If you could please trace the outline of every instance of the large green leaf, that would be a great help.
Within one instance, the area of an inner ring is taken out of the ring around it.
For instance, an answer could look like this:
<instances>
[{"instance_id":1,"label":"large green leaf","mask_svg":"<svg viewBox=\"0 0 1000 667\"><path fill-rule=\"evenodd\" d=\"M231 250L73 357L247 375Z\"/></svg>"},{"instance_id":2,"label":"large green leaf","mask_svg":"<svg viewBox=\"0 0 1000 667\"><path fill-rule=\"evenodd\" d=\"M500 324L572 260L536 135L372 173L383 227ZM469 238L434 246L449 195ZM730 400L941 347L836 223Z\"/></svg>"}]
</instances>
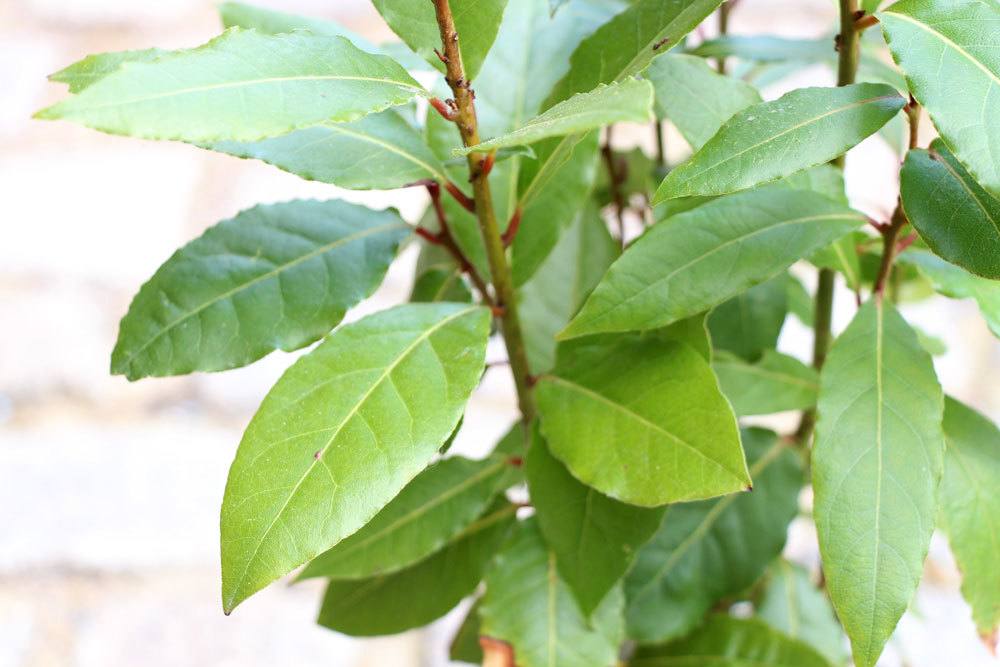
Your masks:
<instances>
[{"instance_id":1,"label":"large green leaf","mask_svg":"<svg viewBox=\"0 0 1000 667\"><path fill-rule=\"evenodd\" d=\"M750 106L732 116L697 153L670 173L655 193L653 203L684 196L725 194L745 189L789 175L797 171L830 161L878 130L901 109L905 101L894 89L883 84L862 83L836 88L807 88L795 90L776 100Z\"/></svg>"},{"instance_id":2,"label":"large green leaf","mask_svg":"<svg viewBox=\"0 0 1000 667\"><path fill-rule=\"evenodd\" d=\"M725 35L713 39L707 40L688 50L687 53L706 58L720 58L733 57L760 62L802 61L807 62L827 60L834 51L831 38L809 39L792 39L769 35Z\"/></svg>"},{"instance_id":3,"label":"large green leaf","mask_svg":"<svg viewBox=\"0 0 1000 667\"><path fill-rule=\"evenodd\" d=\"M761 102L760 94L751 86L740 80L721 75L711 68L705 59L693 56L676 54L667 54L654 60L645 75L654 85L657 117L669 119L695 151L700 149L732 115L746 107Z\"/></svg>"},{"instance_id":4,"label":"large green leaf","mask_svg":"<svg viewBox=\"0 0 1000 667\"><path fill-rule=\"evenodd\" d=\"M346 310L371 294L379 284L409 228L394 211L377 211L335 200L326 202L301 200L249 209L209 229L204 235L178 250L139 291L122 321L111 364L112 372L132 379L227 369L246 365L277 349L292 351L321 338L341 320Z\"/></svg>"},{"instance_id":5,"label":"large green leaf","mask_svg":"<svg viewBox=\"0 0 1000 667\"><path fill-rule=\"evenodd\" d=\"M826 658L831 665L845 665L847 658L843 634L828 598L813 582L806 569L779 558L771 568L761 601L756 608L758 617L783 634L809 645Z\"/></svg>"},{"instance_id":6,"label":"large green leaf","mask_svg":"<svg viewBox=\"0 0 1000 667\"><path fill-rule=\"evenodd\" d=\"M976 274L990 279L1000 279L1000 200L983 189L970 175L940 139L935 139L929 150L914 149L908 152L901 174L901 192L903 207L909 220L927 243L939 256Z\"/></svg>"},{"instance_id":7,"label":"large green leaf","mask_svg":"<svg viewBox=\"0 0 1000 667\"><path fill-rule=\"evenodd\" d=\"M50 80L68 84L70 93L78 93L94 83L121 68L125 63L138 62L152 62L170 52L160 49L152 48L150 49L103 53L91 55L51 75Z\"/></svg>"},{"instance_id":8,"label":"large green leaf","mask_svg":"<svg viewBox=\"0 0 1000 667\"><path fill-rule=\"evenodd\" d=\"M334 123L311 127L257 142L218 142L205 147L244 158L258 159L306 179L324 182L351 189L395 189L427 178L443 183L449 181L444 167L416 130L412 127L393 109L348 123Z\"/></svg>"},{"instance_id":9,"label":"large green leaf","mask_svg":"<svg viewBox=\"0 0 1000 667\"><path fill-rule=\"evenodd\" d=\"M248 596L360 529L423 469L452 432L483 369L490 319L488 308L454 304L411 304L384 311L338 329L313 351L296 362L272 388L246 430L229 474L221 517L223 605L227 613Z\"/></svg>"},{"instance_id":10,"label":"large green leaf","mask_svg":"<svg viewBox=\"0 0 1000 667\"><path fill-rule=\"evenodd\" d=\"M439 549L449 542L481 513L501 489L508 466L506 460L500 457L477 461L454 457L434 464L422 472L363 528L310 562L298 578L328 577L334 579L356 579L391 573L413 564Z\"/></svg>"},{"instance_id":11,"label":"large green leaf","mask_svg":"<svg viewBox=\"0 0 1000 667\"><path fill-rule=\"evenodd\" d=\"M943 465L944 443L941 428L943 397L929 354L920 346L916 336L892 305L875 298L864 305L832 347L821 375L816 440L812 457L812 476L815 495L815 516L828 592L851 641L856 666L873 667L917 588L934 523L937 492Z\"/></svg>"},{"instance_id":12,"label":"large green leaf","mask_svg":"<svg viewBox=\"0 0 1000 667\"><path fill-rule=\"evenodd\" d=\"M516 532L486 577L486 591L480 611L482 634L508 642L513 648L517 667L602 667L614 665L617 659L619 646L624 639L624 626L621 615L624 602L620 587L612 589L590 618L583 616L571 592L558 573L555 554L547 548L534 518L519 524Z\"/></svg>"},{"instance_id":13,"label":"large green leaf","mask_svg":"<svg viewBox=\"0 0 1000 667\"><path fill-rule=\"evenodd\" d=\"M519 309L526 349L532 370L536 374L548 371L555 364L556 344L555 336L568 322L620 252L619 244L611 237L599 212L592 204L588 204L571 224L549 256L545 260L531 279L518 289Z\"/></svg>"},{"instance_id":14,"label":"large green leaf","mask_svg":"<svg viewBox=\"0 0 1000 667\"><path fill-rule=\"evenodd\" d=\"M528 486L539 527L547 543L556 555L559 574L572 591L585 617L589 616L625 573L639 548L657 531L666 508L642 508L616 501L581 483L549 452L547 444L536 430L526 463Z\"/></svg>"},{"instance_id":15,"label":"large green leaf","mask_svg":"<svg viewBox=\"0 0 1000 667\"><path fill-rule=\"evenodd\" d=\"M642 506L656 506L681 500L701 499L746 489L750 483L734 417L706 360L687 344L662 339L654 335L632 334L571 342L572 353L560 354L556 369L539 380L535 393L543 431L552 453L566 465L576 478L612 498Z\"/></svg>"},{"instance_id":16,"label":"large green leaf","mask_svg":"<svg viewBox=\"0 0 1000 667\"><path fill-rule=\"evenodd\" d=\"M766 189L720 198L654 225L617 260L560 337L567 338L596 333L656 328L708 309L785 270L791 264L861 225L865 217L840 204L813 192L779 189Z\"/></svg>"},{"instance_id":17,"label":"large green leaf","mask_svg":"<svg viewBox=\"0 0 1000 667\"><path fill-rule=\"evenodd\" d=\"M927 111L945 142L981 185L996 196L1000 196L1000 127L996 120L1000 115L1000 52L996 47L1000 7L995 0L903 0L892 5L878 15L894 58L905 73L913 95Z\"/></svg>"},{"instance_id":18,"label":"large green leaf","mask_svg":"<svg viewBox=\"0 0 1000 667\"><path fill-rule=\"evenodd\" d=\"M458 39L465 75L470 81L476 77L497 35L507 0L449 0ZM430 2L415 2L411 0L373 0L373 4L389 26L406 44L443 73L445 66L435 53L435 49L442 52L441 35L436 17L434 5Z\"/></svg>"},{"instance_id":19,"label":"large green leaf","mask_svg":"<svg viewBox=\"0 0 1000 667\"><path fill-rule=\"evenodd\" d=\"M743 443L750 461L754 484L753 493L733 494L713 500L673 505L668 508L659 532L640 551L632 569L626 577L627 621L630 636L642 642L660 642L682 636L700 623L705 613L722 597L739 593L754 583L783 548L789 523L797 513L797 498L803 482L799 458L770 431L755 428L743 430Z\"/></svg>"},{"instance_id":20,"label":"large green leaf","mask_svg":"<svg viewBox=\"0 0 1000 667\"><path fill-rule=\"evenodd\" d=\"M774 278L753 287L716 307L710 314L707 321L712 340L713 348L729 351L751 361L758 359L764 351L775 348L787 314L787 274L780 274Z\"/></svg>"},{"instance_id":21,"label":"large green leaf","mask_svg":"<svg viewBox=\"0 0 1000 667\"><path fill-rule=\"evenodd\" d=\"M37 113L38 118L71 120L102 131L151 139L173 139L193 142L232 141L255 141L326 122L348 121L410 101L424 90L396 63L387 57L364 53L345 38L314 35L302 32L272 36L234 28L200 47L169 53L152 62L131 62L82 90L80 94Z\"/></svg>"},{"instance_id":22,"label":"large green leaf","mask_svg":"<svg viewBox=\"0 0 1000 667\"><path fill-rule=\"evenodd\" d=\"M457 155L465 155L472 152L488 152L501 148L530 144L552 137L584 132L618 122L644 122L652 119L653 87L647 80L628 79L622 82L608 85L602 84L593 90L585 93L580 93L551 107L541 114L508 133L473 146L453 151Z\"/></svg>"},{"instance_id":23,"label":"large green leaf","mask_svg":"<svg viewBox=\"0 0 1000 667\"><path fill-rule=\"evenodd\" d=\"M941 487L940 521L946 533L962 574L962 593L972 607L973 617L980 632L985 636L995 631L1000 623L1000 570L997 566L997 558L1000 553L1000 496L996 493L1000 485L1000 429L987 418L956 400L946 399L943 428L946 442L945 469Z\"/></svg>"},{"instance_id":24,"label":"large green leaf","mask_svg":"<svg viewBox=\"0 0 1000 667\"><path fill-rule=\"evenodd\" d=\"M777 632L758 619L741 619L720 615L712 615L702 627L689 636L664 646L642 647L629 663L629 667L672 667L682 665L699 667L829 667L829 663L808 645Z\"/></svg>"},{"instance_id":25,"label":"large green leaf","mask_svg":"<svg viewBox=\"0 0 1000 667\"><path fill-rule=\"evenodd\" d=\"M474 591L514 525L516 507L504 501L496 504L492 510L465 528L453 543L412 566L394 573L367 579L330 581L317 619L320 625L349 635L366 636L393 634L423 626L444 615Z\"/></svg>"},{"instance_id":26,"label":"large green leaf","mask_svg":"<svg viewBox=\"0 0 1000 667\"><path fill-rule=\"evenodd\" d=\"M1000 337L1000 283L978 277L962 269L939 258L928 251L912 248L900 256L899 261L915 266L930 280L935 290L943 295L958 299L971 298L975 300L988 326L995 336Z\"/></svg>"},{"instance_id":27,"label":"large green leaf","mask_svg":"<svg viewBox=\"0 0 1000 667\"><path fill-rule=\"evenodd\" d=\"M818 378L816 371L796 359L772 350L766 350L760 360L750 363L734 355L717 352L712 364L723 392L731 403L736 414L742 416L767 414L790 410L801 410L813 407L816 402L818 387Z\"/></svg>"}]
</instances>

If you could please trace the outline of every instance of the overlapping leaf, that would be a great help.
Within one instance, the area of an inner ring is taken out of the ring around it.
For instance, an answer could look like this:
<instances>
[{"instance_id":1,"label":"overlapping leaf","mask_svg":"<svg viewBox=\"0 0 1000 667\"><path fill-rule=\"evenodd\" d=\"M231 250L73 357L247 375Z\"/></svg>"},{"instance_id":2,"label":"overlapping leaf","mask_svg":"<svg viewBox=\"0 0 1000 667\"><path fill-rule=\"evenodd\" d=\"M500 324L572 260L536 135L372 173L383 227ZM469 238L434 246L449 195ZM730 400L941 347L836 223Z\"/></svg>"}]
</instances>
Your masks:
<instances>
[{"instance_id":1,"label":"overlapping leaf","mask_svg":"<svg viewBox=\"0 0 1000 667\"><path fill-rule=\"evenodd\" d=\"M152 62L170 52L160 49L152 48L150 49L103 53L91 55L51 75L50 80L67 84L71 93L78 93L89 86L120 68L124 64L134 62Z\"/></svg>"},{"instance_id":2,"label":"overlapping leaf","mask_svg":"<svg viewBox=\"0 0 1000 667\"><path fill-rule=\"evenodd\" d=\"M914 266L930 280L935 290L944 295L957 299L970 298L975 300L988 326L995 336L1000 337L1000 283L979 277L941 259L926 250L910 249L899 257L900 262Z\"/></svg>"},{"instance_id":3,"label":"overlapping leaf","mask_svg":"<svg viewBox=\"0 0 1000 667\"><path fill-rule=\"evenodd\" d=\"M873 667L917 588L934 525L938 484L942 474L944 443L941 428L943 397L929 355L921 348L915 334L890 304L875 299L864 305L833 346L822 372L815 446L812 457L812 476L815 494L815 516L828 591L851 642L857 667Z\"/></svg>"},{"instance_id":4,"label":"overlapping leaf","mask_svg":"<svg viewBox=\"0 0 1000 667\"><path fill-rule=\"evenodd\" d=\"M490 320L487 308L455 304L411 304L380 312L337 330L309 354L297 361L271 390L245 432L229 475L221 517L223 605L227 612L256 591L359 530L423 469L451 434L482 372Z\"/></svg>"},{"instance_id":5,"label":"overlapping leaf","mask_svg":"<svg viewBox=\"0 0 1000 667\"><path fill-rule=\"evenodd\" d=\"M774 278L753 287L716 307L710 314L707 321L714 349L729 351L749 361L757 360L765 351L774 349L787 314L787 274L780 274Z\"/></svg>"},{"instance_id":6,"label":"overlapping leaf","mask_svg":"<svg viewBox=\"0 0 1000 667\"><path fill-rule=\"evenodd\" d=\"M346 310L375 291L410 228L393 211L377 211L335 200L324 202L302 200L250 209L209 229L205 234L177 251L140 290L122 321L112 360L112 372L132 379L227 369L251 363L275 349L294 350L321 338L341 320Z\"/></svg>"},{"instance_id":7,"label":"overlapping leaf","mask_svg":"<svg viewBox=\"0 0 1000 667\"><path fill-rule=\"evenodd\" d=\"M712 364L723 392L729 400L737 416L769 414L783 411L808 409L815 406L819 382L816 371L794 358L771 350L766 350L758 361L750 363L733 355L717 352Z\"/></svg>"}]
</instances>

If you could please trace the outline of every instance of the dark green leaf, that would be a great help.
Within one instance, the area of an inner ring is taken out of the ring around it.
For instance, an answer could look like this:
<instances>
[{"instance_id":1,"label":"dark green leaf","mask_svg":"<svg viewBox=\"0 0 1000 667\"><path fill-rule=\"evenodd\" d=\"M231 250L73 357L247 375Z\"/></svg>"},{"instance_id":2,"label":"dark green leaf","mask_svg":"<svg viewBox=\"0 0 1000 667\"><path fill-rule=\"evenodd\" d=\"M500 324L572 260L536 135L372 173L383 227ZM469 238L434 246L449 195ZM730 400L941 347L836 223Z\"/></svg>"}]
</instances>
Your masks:
<instances>
[{"instance_id":1,"label":"dark green leaf","mask_svg":"<svg viewBox=\"0 0 1000 667\"><path fill-rule=\"evenodd\" d=\"M742 293L716 307L710 314L707 321L714 349L729 351L749 361L757 360L764 351L774 349L787 314L787 299L786 276L781 274Z\"/></svg>"},{"instance_id":2,"label":"dark green leaf","mask_svg":"<svg viewBox=\"0 0 1000 667\"><path fill-rule=\"evenodd\" d=\"M432 465L418 475L363 528L311 561L297 579L324 577L335 579L356 579L391 573L413 564L438 550L449 542L480 514L501 489L508 465L505 459L500 457L477 461L454 457Z\"/></svg>"},{"instance_id":3,"label":"dark green leaf","mask_svg":"<svg viewBox=\"0 0 1000 667\"><path fill-rule=\"evenodd\" d=\"M752 364L733 355L717 353L712 364L723 392L729 400L738 416L769 414L783 411L808 409L815 405L818 388L818 378L816 371L796 359L772 350L765 350L760 360Z\"/></svg>"},{"instance_id":4,"label":"dark green leaf","mask_svg":"<svg viewBox=\"0 0 1000 667\"><path fill-rule=\"evenodd\" d=\"M547 549L535 520L531 519L520 523L514 535L486 577L486 591L480 611L482 634L507 642L513 646L517 667L590 667L615 665L619 646L624 639L624 629L621 615L624 602L620 587L611 590L589 619L582 614L571 592L558 574L555 553Z\"/></svg>"},{"instance_id":5,"label":"dark green leaf","mask_svg":"<svg viewBox=\"0 0 1000 667\"><path fill-rule=\"evenodd\" d=\"M479 643L480 627L479 613L481 601L477 600L469 611L450 644L449 654L450 660L477 665L483 662L483 653Z\"/></svg>"},{"instance_id":6,"label":"dark green leaf","mask_svg":"<svg viewBox=\"0 0 1000 667\"><path fill-rule=\"evenodd\" d=\"M658 533L641 550L625 582L629 636L643 642L660 642L682 636L698 625L706 612L721 598L739 593L754 583L783 548L788 524L797 513L797 497L804 481L798 456L769 431L753 428L742 432L754 482L753 492L733 494L713 500L669 506Z\"/></svg>"},{"instance_id":7,"label":"dark green leaf","mask_svg":"<svg viewBox=\"0 0 1000 667\"><path fill-rule=\"evenodd\" d=\"M873 667L917 588L933 528L938 484L942 474L944 443L941 428L943 396L929 355L921 348L912 330L890 304L875 299L866 303L833 345L822 372L812 470L815 499L815 516L827 588L851 642L856 666Z\"/></svg>"},{"instance_id":8,"label":"dark green leaf","mask_svg":"<svg viewBox=\"0 0 1000 667\"><path fill-rule=\"evenodd\" d=\"M556 555L559 574L573 593L584 616L588 617L625 573L640 547L655 533L660 524L665 508L642 508L616 501L579 482L549 451L546 442L536 430L526 463L528 486L539 527L547 543Z\"/></svg>"},{"instance_id":9,"label":"dark green leaf","mask_svg":"<svg viewBox=\"0 0 1000 667\"><path fill-rule=\"evenodd\" d=\"M863 224L865 217L827 198L811 192L780 189L763 189L721 198L657 224L644 234L617 260L560 337L567 338L596 333L656 328L708 309L785 270L789 265Z\"/></svg>"},{"instance_id":10,"label":"dark green leaf","mask_svg":"<svg viewBox=\"0 0 1000 667\"><path fill-rule=\"evenodd\" d=\"M448 546L405 570L368 579L331 581L327 588L317 622L323 626L352 636L369 636L393 634L422 626L444 615L474 591L515 523L515 506L502 502L496 504L492 510L470 525Z\"/></svg>"},{"instance_id":11,"label":"dark green leaf","mask_svg":"<svg viewBox=\"0 0 1000 667\"><path fill-rule=\"evenodd\" d=\"M891 86L864 83L835 88L804 88L793 91L776 100L750 106L732 116L706 144L687 161L670 172L655 194L653 204L670 198L697 195L719 195L742 190L786 176L803 169L824 163L842 154L888 122L904 106L904 100Z\"/></svg>"},{"instance_id":12,"label":"dark green leaf","mask_svg":"<svg viewBox=\"0 0 1000 667\"><path fill-rule=\"evenodd\" d=\"M945 469L941 487L940 521L946 533L962 574L962 593L972 607L973 617L981 634L986 637L1000 625L1000 570L997 566L997 557L1000 552L1000 496L996 493L1000 485L1000 429L987 418L956 400L949 398L945 402L944 433L946 442Z\"/></svg>"},{"instance_id":13,"label":"dark green leaf","mask_svg":"<svg viewBox=\"0 0 1000 667\"><path fill-rule=\"evenodd\" d=\"M1000 199L991 195L975 181L939 138L934 140L929 151L918 149L908 152L901 174L901 192L903 205L908 219L935 253L975 274L992 279L1000 279Z\"/></svg>"},{"instance_id":14,"label":"dark green leaf","mask_svg":"<svg viewBox=\"0 0 1000 667\"><path fill-rule=\"evenodd\" d=\"M931 282L935 291L949 297L958 299L971 298L975 300L988 326L995 336L1000 337L1000 283L978 277L962 269L939 258L926 250L912 248L900 256L899 260L905 264L916 266Z\"/></svg>"},{"instance_id":15,"label":"dark green leaf","mask_svg":"<svg viewBox=\"0 0 1000 667\"><path fill-rule=\"evenodd\" d=\"M320 339L342 319L346 310L371 294L380 283L401 242L410 230L394 211L376 211L337 200L324 202L301 200L249 209L211 229L176 252L139 291L122 322L112 358L112 372L132 379L227 369L249 364L275 349L294 350Z\"/></svg>"},{"instance_id":16,"label":"dark green leaf","mask_svg":"<svg viewBox=\"0 0 1000 667\"><path fill-rule=\"evenodd\" d=\"M739 619L721 615L712 615L705 625L689 636L665 646L641 648L633 660L629 662L630 667L672 667L678 665L690 665L694 667L802 667L829 667L827 661L809 646L775 631L759 620L753 619Z\"/></svg>"},{"instance_id":17,"label":"dark green leaf","mask_svg":"<svg viewBox=\"0 0 1000 667\"><path fill-rule=\"evenodd\" d=\"M37 113L38 118L71 120L105 132L151 139L170 139L201 143L219 141L256 141L327 122L351 121L371 113L408 102L425 91L396 63L387 57L364 53L345 38L298 33L271 36L233 28L199 48L169 53L154 61L133 63L109 74L73 97Z\"/></svg>"},{"instance_id":18,"label":"dark green leaf","mask_svg":"<svg viewBox=\"0 0 1000 667\"><path fill-rule=\"evenodd\" d=\"M655 335L605 336L573 342L571 355L560 350L559 361L552 374L543 376L535 389L543 431L552 453L566 465L577 479L613 498L636 505L655 506L677 501L705 498L748 488L750 480L740 445L735 418L706 360L687 344L663 340Z\"/></svg>"},{"instance_id":19,"label":"dark green leaf","mask_svg":"<svg viewBox=\"0 0 1000 667\"><path fill-rule=\"evenodd\" d=\"M296 362L269 392L247 429L230 470L221 517L223 600L227 613L248 596L359 530L423 469L452 432L482 372L490 321L488 308L452 304L410 304L384 311L338 329L313 351Z\"/></svg>"},{"instance_id":20,"label":"dark green leaf","mask_svg":"<svg viewBox=\"0 0 1000 667\"><path fill-rule=\"evenodd\" d=\"M800 322L810 327L814 326L815 313L814 312L815 305L812 296L797 278L789 273L786 280L786 292L789 311L797 317Z\"/></svg>"}]
</instances>

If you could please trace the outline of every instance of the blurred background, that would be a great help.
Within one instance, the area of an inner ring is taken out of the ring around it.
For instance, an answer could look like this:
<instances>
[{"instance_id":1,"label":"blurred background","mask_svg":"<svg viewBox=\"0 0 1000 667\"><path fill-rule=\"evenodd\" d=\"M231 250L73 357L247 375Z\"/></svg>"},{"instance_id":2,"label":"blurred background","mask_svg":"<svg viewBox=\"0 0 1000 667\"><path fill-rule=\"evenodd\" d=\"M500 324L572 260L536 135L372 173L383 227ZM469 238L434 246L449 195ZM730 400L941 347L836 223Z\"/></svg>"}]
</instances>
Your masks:
<instances>
[{"instance_id":1,"label":"blurred background","mask_svg":"<svg viewBox=\"0 0 1000 667\"><path fill-rule=\"evenodd\" d=\"M339 197L381 208L392 204L414 221L425 204L420 191L355 193L304 181L265 165L217 155L179 144L145 142L108 136L68 124L30 121L30 114L64 94L46 75L93 52L150 47L177 48L201 44L220 30L211 0L0 0L0 410L0 666L47 667L324 665L338 667L440 665L462 609L423 632L360 642L314 626L319 586L274 584L225 618L219 600L218 516L227 470L244 427L258 403L295 355L275 353L245 370L129 383L108 373L110 351L131 296L163 260L206 227L254 204L303 197ZM968 608L958 593L959 576L942 537L934 537L924 584L883 659L886 666L997 665L975 635ZM910 320L948 345L935 364L946 390L998 421L1000 350L972 303L936 299L903 308ZM831 33L836 11L830 0L743 0L731 16L731 33L814 37ZM856 208L885 220L896 198L898 157L876 136L852 151L848 161L848 191ZM456 449L471 454L486 451L515 418L507 369L492 369L474 398ZM392 37L367 0L256 0L258 5L340 21L375 42ZM351 319L407 298L413 250L398 261L380 292L350 315ZM786 553L807 565L817 560L814 536L806 521L795 523ZM798 85L830 85L833 75L818 65L765 92L768 99ZM781 339L781 349L807 359L811 338L791 317ZM614 135L623 147L650 142L648 128L627 128ZM835 325L842 328L854 313L853 295L838 294ZM687 150L678 135L667 139L675 161ZM771 422L787 429L795 418L786 415ZM811 286L811 271L800 273Z\"/></svg>"}]
</instances>

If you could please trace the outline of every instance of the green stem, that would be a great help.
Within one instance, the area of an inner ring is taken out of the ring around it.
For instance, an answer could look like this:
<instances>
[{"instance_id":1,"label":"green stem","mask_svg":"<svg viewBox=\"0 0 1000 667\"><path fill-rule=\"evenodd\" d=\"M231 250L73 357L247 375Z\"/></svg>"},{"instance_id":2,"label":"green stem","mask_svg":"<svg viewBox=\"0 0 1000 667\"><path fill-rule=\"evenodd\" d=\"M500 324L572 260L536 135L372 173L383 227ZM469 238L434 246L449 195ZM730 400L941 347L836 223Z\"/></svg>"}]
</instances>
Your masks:
<instances>
[{"instance_id":1,"label":"green stem","mask_svg":"<svg viewBox=\"0 0 1000 667\"><path fill-rule=\"evenodd\" d=\"M718 11L718 22L719 36L725 36L728 31L729 16L731 8L732 2L727 0L720 4ZM721 56L717 58L717 71L721 74L726 74L726 58Z\"/></svg>"},{"instance_id":2,"label":"green stem","mask_svg":"<svg viewBox=\"0 0 1000 667\"><path fill-rule=\"evenodd\" d=\"M475 203L475 211L486 250L495 296L496 312L499 318L517 391L519 407L524 421L529 422L534 418L535 408L531 389L532 380L517 310L517 305L511 270L507 261L506 250L495 215L488 175L489 164L484 153L470 153L467 159ZM459 39L448 0L433 0L443 48L443 59L446 65L446 79L453 93L457 112L455 120L465 146L472 146L480 143L473 91L465 77L459 46Z\"/></svg>"}]
</instances>

